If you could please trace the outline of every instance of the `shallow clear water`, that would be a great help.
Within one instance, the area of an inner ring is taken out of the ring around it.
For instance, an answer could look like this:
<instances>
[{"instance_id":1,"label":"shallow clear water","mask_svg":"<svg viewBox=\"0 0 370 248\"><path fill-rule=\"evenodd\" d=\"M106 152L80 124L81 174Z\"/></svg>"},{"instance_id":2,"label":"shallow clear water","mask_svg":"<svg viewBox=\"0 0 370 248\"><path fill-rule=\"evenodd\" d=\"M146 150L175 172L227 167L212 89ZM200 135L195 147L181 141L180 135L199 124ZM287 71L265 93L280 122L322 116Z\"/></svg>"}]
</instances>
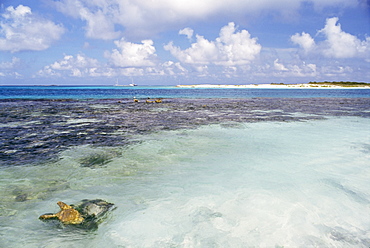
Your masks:
<instances>
[{"instance_id":1,"label":"shallow clear water","mask_svg":"<svg viewBox=\"0 0 370 248\"><path fill-rule=\"evenodd\" d=\"M302 122L265 122L242 124L229 123L221 125L205 126L195 130L185 130L162 132L138 138L142 142L128 147L116 148L105 147L95 148L87 146L75 147L62 153L59 161L44 165L1 168L0 175L1 202L0 207L0 247L249 247L253 246L262 247L370 247L370 241L370 130L370 120L352 117ZM118 206L99 227L96 231L86 232L70 228L61 229L38 220L38 216L45 213L58 211L57 200L72 204L86 198L90 199L101 198L114 203ZM80 165L96 157L104 158L109 162L102 166L84 167Z\"/></svg>"}]
</instances>

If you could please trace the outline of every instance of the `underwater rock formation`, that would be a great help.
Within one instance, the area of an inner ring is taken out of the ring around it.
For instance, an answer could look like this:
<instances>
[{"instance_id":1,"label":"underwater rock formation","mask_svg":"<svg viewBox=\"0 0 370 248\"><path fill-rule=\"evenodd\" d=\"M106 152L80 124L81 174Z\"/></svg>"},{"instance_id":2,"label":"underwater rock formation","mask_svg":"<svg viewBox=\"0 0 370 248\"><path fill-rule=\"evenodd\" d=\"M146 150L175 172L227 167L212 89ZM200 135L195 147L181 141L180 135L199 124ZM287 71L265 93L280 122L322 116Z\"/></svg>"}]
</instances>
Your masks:
<instances>
[{"instance_id":1,"label":"underwater rock formation","mask_svg":"<svg viewBox=\"0 0 370 248\"><path fill-rule=\"evenodd\" d=\"M9 166L31 164L40 164L40 160L58 159L58 154L72 146L86 145L111 147L128 145L134 142L131 137L157 131L195 128L203 125L235 122L240 123L250 122L281 121L301 121L326 118L330 116L356 116L369 117L370 98L263 98L251 98L249 99L161 99L162 104L146 104L145 101L134 102L130 99L124 100L119 103L115 100L90 100L86 101L70 100L0 100L0 166ZM112 154L103 154L81 159L81 166L93 168L103 166L112 158Z\"/></svg>"}]
</instances>

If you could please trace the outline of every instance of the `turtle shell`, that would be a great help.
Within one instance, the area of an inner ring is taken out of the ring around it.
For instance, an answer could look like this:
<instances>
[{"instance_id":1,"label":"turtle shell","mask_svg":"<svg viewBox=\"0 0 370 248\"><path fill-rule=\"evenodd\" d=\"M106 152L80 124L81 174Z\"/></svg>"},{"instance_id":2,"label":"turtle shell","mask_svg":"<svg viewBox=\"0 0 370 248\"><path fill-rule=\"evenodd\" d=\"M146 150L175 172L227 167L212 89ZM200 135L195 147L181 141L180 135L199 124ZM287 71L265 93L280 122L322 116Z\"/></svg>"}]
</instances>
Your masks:
<instances>
[{"instance_id":1,"label":"turtle shell","mask_svg":"<svg viewBox=\"0 0 370 248\"><path fill-rule=\"evenodd\" d=\"M111 203L109 203L103 200L99 199L92 200L84 199L79 203L72 205L75 209L81 213L85 218L98 218L102 216L109 211L114 209L115 205Z\"/></svg>"},{"instance_id":2,"label":"turtle shell","mask_svg":"<svg viewBox=\"0 0 370 248\"><path fill-rule=\"evenodd\" d=\"M96 199L92 200L85 199L80 202L71 206L75 209L79 212L80 212L84 219L85 219L83 223L81 223L82 226L88 229L96 229L98 225L99 224L107 217L107 213L115 209L116 208L114 204L100 199Z\"/></svg>"}]
</instances>

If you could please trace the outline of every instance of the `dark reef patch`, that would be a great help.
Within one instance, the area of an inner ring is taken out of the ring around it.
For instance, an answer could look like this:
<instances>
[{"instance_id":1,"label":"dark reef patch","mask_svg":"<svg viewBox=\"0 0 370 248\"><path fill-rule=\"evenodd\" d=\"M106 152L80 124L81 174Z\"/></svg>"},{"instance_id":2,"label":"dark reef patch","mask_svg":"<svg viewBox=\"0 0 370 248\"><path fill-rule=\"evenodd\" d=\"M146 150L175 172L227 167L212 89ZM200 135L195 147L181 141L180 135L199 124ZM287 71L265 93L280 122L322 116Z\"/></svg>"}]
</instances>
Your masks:
<instances>
[{"instance_id":1,"label":"dark reef patch","mask_svg":"<svg viewBox=\"0 0 370 248\"><path fill-rule=\"evenodd\" d=\"M163 130L173 130L185 128L195 128L201 125L234 122L283 121L300 121L325 118L327 116L353 116L370 117L370 98L304 98L300 99L284 98L254 98L250 99L163 99L162 103L147 104L145 101L137 102L130 100L56 100L0 100L0 166L7 166L40 163L40 159L47 160L57 158L58 153L70 147L79 145L118 146L130 144L134 135ZM98 166L103 165L111 158L103 154L102 156L85 158L81 162L82 166Z\"/></svg>"}]
</instances>

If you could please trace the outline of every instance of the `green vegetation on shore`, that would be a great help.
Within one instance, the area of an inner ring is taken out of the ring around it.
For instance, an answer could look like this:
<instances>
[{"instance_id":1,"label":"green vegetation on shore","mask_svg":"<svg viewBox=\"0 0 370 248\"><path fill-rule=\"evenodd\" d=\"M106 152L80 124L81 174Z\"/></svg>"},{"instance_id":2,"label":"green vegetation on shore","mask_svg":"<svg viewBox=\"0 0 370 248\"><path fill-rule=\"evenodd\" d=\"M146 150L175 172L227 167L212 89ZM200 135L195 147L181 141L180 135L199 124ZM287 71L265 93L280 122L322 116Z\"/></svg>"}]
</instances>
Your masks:
<instances>
[{"instance_id":1,"label":"green vegetation on shore","mask_svg":"<svg viewBox=\"0 0 370 248\"><path fill-rule=\"evenodd\" d=\"M329 85L333 86L350 87L357 87L370 86L370 83L358 82L352 82L348 81L344 82L343 81L337 82L331 82L325 81L323 82L309 82L309 84L314 85Z\"/></svg>"},{"instance_id":2,"label":"green vegetation on shore","mask_svg":"<svg viewBox=\"0 0 370 248\"><path fill-rule=\"evenodd\" d=\"M331 82L327 81L321 82L317 82L313 81L315 82L309 82L308 85L312 87L328 87L332 86L347 87L370 87L370 83L360 82L352 82L348 81L344 82L345 81L335 82L336 81ZM295 84L276 83L271 83L271 85L284 85L288 86L293 85L297 85ZM302 86L304 85L303 83Z\"/></svg>"}]
</instances>

